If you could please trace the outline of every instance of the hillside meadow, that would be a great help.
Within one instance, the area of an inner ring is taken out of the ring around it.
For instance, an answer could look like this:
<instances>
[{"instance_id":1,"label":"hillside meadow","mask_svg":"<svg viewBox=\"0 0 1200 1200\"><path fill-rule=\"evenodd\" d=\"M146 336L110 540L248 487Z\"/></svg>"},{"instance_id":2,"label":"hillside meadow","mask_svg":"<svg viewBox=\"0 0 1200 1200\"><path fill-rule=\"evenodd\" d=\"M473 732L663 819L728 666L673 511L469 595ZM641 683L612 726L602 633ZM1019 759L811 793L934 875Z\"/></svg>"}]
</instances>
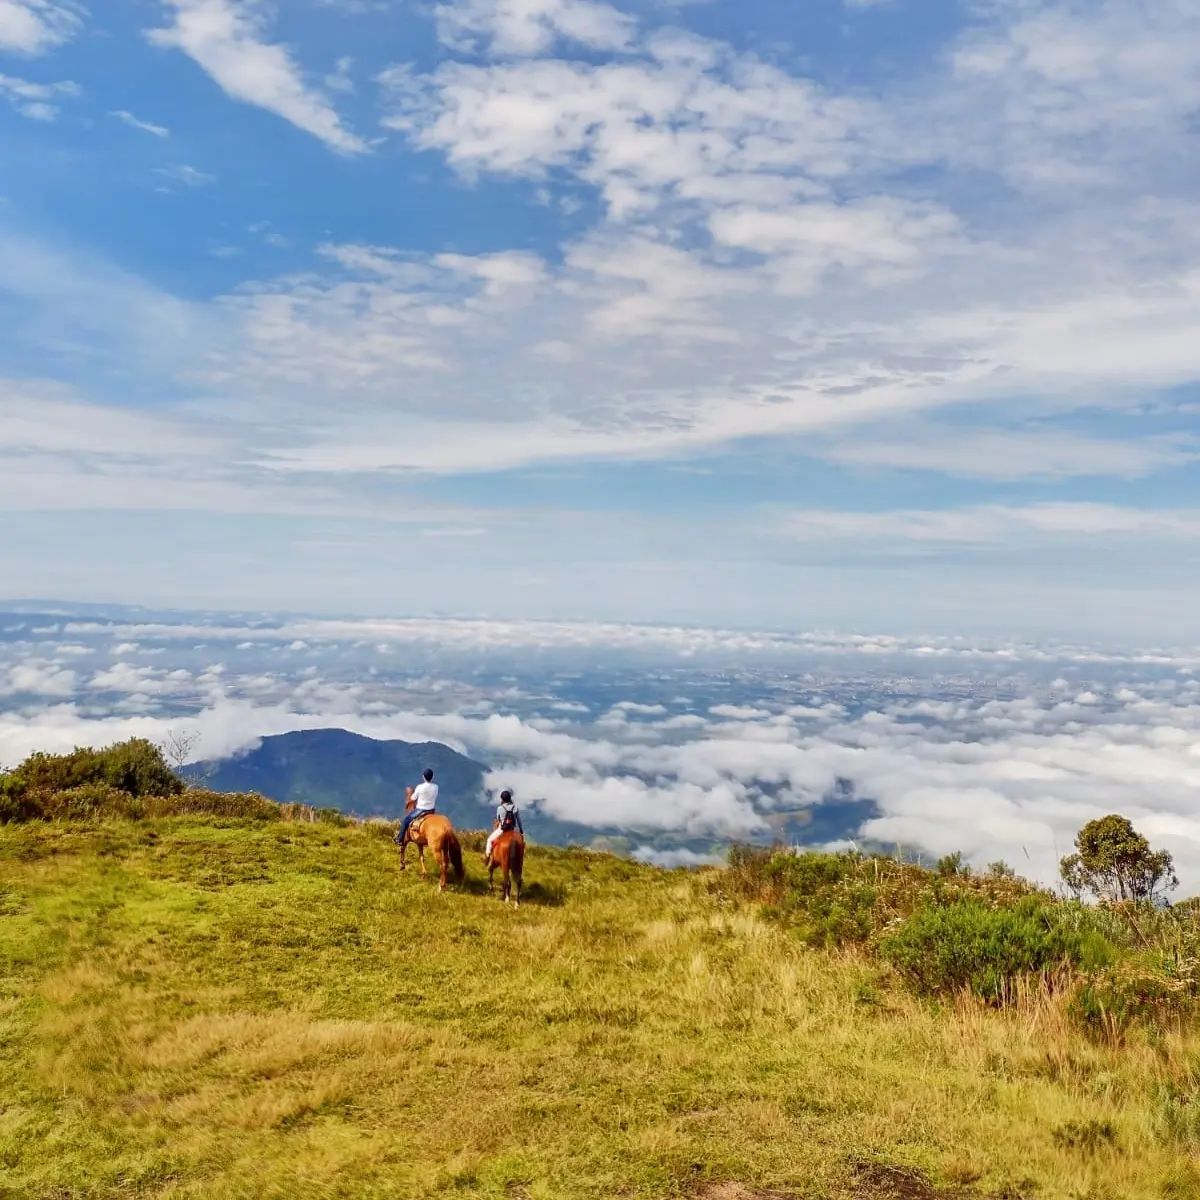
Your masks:
<instances>
[{"instance_id":1,"label":"hillside meadow","mask_svg":"<svg viewBox=\"0 0 1200 1200\"><path fill-rule=\"evenodd\" d=\"M717 872L669 872L602 855L531 847L525 904L517 911L487 895L475 836L469 838L468 883L443 895L413 870L400 875L386 826L189 814L171 817L38 821L0 826L0 1195L6 1197L354 1197L573 1198L782 1195L815 1198L964 1196L1088 1200L1198 1197L1200 1042L1183 1029L1133 1028L1120 1038L1097 1038L1070 1018L1066 997L1041 989L1001 1009L964 994L941 1002L920 998L861 950L812 948L756 905L715 884Z\"/></svg>"}]
</instances>

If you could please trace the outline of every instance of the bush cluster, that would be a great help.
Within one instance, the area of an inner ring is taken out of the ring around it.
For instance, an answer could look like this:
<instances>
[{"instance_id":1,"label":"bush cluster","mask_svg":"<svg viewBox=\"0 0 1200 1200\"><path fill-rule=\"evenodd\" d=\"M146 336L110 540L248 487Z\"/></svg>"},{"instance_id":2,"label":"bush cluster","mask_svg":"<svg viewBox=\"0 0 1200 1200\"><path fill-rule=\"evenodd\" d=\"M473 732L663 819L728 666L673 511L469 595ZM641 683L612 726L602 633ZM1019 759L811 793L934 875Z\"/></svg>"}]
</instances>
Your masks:
<instances>
[{"instance_id":1,"label":"bush cluster","mask_svg":"<svg viewBox=\"0 0 1200 1200\"><path fill-rule=\"evenodd\" d=\"M196 788L188 789L168 766L160 750L149 741L135 738L102 749L80 748L66 754L35 753L10 772L0 774L0 824L20 821L114 818L136 819L195 814L258 820L280 819L280 806L256 793L222 793Z\"/></svg>"},{"instance_id":2,"label":"bush cluster","mask_svg":"<svg viewBox=\"0 0 1200 1200\"><path fill-rule=\"evenodd\" d=\"M885 963L909 986L923 995L948 997L967 992L1000 1006L1031 989L1069 989L1071 1011L1080 1022L1106 1036L1117 1037L1134 1021L1169 1027L1200 1012L1200 900L1172 905L1105 899L1095 906L1061 896L1022 879L1000 862L977 875L956 856L948 856L932 870L887 856L855 853L801 852L785 848L738 847L730 854L729 870L713 874L711 886L727 896L753 900L810 945L825 947L859 946Z\"/></svg>"},{"instance_id":3,"label":"bush cluster","mask_svg":"<svg viewBox=\"0 0 1200 1200\"><path fill-rule=\"evenodd\" d=\"M160 750L147 739L133 738L102 749L78 748L67 754L36 753L28 757L13 771L2 777L7 792L23 794L45 794L72 791L81 787L102 786L117 790L134 797L179 795L185 786L167 764Z\"/></svg>"},{"instance_id":4,"label":"bush cluster","mask_svg":"<svg viewBox=\"0 0 1200 1200\"><path fill-rule=\"evenodd\" d=\"M1002 1004L1011 999L1018 985L1033 978L1050 987L1075 967L1099 967L1111 961L1114 949L1098 932L1081 930L1064 920L1056 906L1030 894L1005 907L990 907L974 899L926 905L885 933L878 941L880 955L923 994L967 990L990 1002Z\"/></svg>"},{"instance_id":5,"label":"bush cluster","mask_svg":"<svg viewBox=\"0 0 1200 1200\"><path fill-rule=\"evenodd\" d=\"M871 942L898 920L911 917L919 908L968 900L989 908L1007 907L1029 895L1049 898L1049 894L1006 870L976 875L962 869L933 871L889 856L822 852L796 853L786 849L739 846L730 851L729 869L720 876L719 888L761 902L772 915L788 924L803 940L817 947Z\"/></svg>"}]
</instances>

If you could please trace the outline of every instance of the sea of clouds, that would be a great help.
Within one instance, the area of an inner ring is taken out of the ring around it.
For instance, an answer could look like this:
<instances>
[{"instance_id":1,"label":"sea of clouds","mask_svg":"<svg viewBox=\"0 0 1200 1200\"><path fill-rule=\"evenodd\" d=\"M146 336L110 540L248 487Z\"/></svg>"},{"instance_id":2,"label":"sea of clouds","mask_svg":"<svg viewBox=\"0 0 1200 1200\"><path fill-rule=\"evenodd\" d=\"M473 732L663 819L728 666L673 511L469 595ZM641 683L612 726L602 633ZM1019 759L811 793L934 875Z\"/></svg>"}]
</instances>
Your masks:
<instances>
[{"instance_id":1,"label":"sea of clouds","mask_svg":"<svg viewBox=\"0 0 1200 1200\"><path fill-rule=\"evenodd\" d=\"M138 735L160 740L169 730L196 734L196 757L221 757L251 748L264 735L333 725L376 737L442 741L491 765L490 786L510 786L531 810L592 827L619 825L654 862L703 862L708 853L677 847L682 836L719 844L740 836L771 837L772 814L817 806L841 788L876 805L852 836L934 856L959 849L975 865L1003 858L1022 873L1049 882L1082 823L1111 811L1126 813L1153 842L1174 852L1185 890L1200 888L1200 657L1195 649L1117 650L942 639L763 633L635 626L451 620L332 620L156 614L0 611L0 765L11 765L35 749L56 751Z\"/></svg>"}]
</instances>

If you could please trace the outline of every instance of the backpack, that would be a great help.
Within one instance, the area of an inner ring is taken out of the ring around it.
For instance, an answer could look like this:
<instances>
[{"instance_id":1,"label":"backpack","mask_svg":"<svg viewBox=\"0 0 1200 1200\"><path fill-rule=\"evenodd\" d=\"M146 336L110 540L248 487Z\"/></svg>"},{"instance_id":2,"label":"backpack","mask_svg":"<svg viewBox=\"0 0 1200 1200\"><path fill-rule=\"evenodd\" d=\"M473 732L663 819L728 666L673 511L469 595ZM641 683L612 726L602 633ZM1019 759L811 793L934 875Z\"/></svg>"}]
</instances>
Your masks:
<instances>
[{"instance_id":1,"label":"backpack","mask_svg":"<svg viewBox=\"0 0 1200 1200\"><path fill-rule=\"evenodd\" d=\"M507 832L516 828L516 811L515 806L502 806L503 814L500 820L500 828L502 832Z\"/></svg>"}]
</instances>

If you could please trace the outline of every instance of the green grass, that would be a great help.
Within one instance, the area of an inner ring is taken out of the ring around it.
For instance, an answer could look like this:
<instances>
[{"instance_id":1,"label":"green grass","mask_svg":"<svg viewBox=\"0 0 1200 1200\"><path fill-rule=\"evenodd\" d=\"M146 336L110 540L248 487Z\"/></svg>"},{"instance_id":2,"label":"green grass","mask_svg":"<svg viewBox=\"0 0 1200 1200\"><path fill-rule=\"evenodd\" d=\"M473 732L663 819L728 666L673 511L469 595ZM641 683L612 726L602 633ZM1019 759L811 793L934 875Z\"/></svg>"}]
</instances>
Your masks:
<instances>
[{"instance_id":1,"label":"green grass","mask_svg":"<svg viewBox=\"0 0 1200 1200\"><path fill-rule=\"evenodd\" d=\"M0 1197L442 1197L547 1199L693 1196L724 1180L816 1198L932 1194L882 1183L925 1175L939 1188L1042 1200L1179 1200L1200 1196L1200 1043L1188 1036L1136 1031L1120 1047L1088 1041L1052 995L997 1012L968 999L937 1007L914 998L865 957L808 948L751 904L717 896L703 876L661 871L600 855L530 848L526 902L518 912L487 896L474 849L466 888L438 896L433 881L395 871L396 853L380 827L192 817L0 826ZM863 1163L896 1167L863 1191Z\"/></svg>"}]
</instances>

